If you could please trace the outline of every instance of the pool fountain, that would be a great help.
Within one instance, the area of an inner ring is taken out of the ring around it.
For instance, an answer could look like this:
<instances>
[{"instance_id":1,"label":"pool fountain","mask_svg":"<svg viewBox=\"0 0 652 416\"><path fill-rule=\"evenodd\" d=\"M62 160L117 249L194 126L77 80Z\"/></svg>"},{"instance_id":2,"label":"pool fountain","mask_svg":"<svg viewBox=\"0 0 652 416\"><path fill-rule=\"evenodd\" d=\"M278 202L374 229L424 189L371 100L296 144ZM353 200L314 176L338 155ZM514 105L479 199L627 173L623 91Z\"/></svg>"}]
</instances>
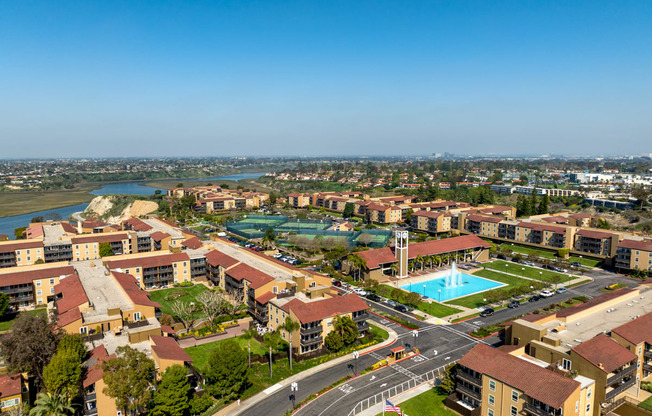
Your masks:
<instances>
[{"instance_id":1,"label":"pool fountain","mask_svg":"<svg viewBox=\"0 0 652 416\"><path fill-rule=\"evenodd\" d=\"M451 269L450 274L445 276L445 288L454 288L463 286L464 275L460 272L457 269L455 261L453 261Z\"/></svg>"}]
</instances>

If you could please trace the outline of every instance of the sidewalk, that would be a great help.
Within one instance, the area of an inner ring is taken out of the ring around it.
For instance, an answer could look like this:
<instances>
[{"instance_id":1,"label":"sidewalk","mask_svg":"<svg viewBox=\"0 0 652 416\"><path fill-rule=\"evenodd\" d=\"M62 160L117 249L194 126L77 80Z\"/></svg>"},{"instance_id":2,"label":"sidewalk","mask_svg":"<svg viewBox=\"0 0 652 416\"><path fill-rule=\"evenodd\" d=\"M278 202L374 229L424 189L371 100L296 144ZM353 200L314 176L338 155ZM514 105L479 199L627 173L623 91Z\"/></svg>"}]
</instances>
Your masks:
<instances>
[{"instance_id":1,"label":"sidewalk","mask_svg":"<svg viewBox=\"0 0 652 416\"><path fill-rule=\"evenodd\" d=\"M212 416L221 416L225 415L232 416L243 414L249 408L267 398L269 394L272 394L278 390L289 385L293 382L298 381L318 373L326 369L351 360L350 355L347 354L294 375L283 380L250 398L243 402L238 407L237 402L232 403L226 407L217 412ZM375 325L383 329L389 333L389 338L385 341L379 344L373 345L364 349L359 351L360 355L365 354L392 344L396 341L398 334L390 328L378 323L374 322Z\"/></svg>"},{"instance_id":2,"label":"sidewalk","mask_svg":"<svg viewBox=\"0 0 652 416\"><path fill-rule=\"evenodd\" d=\"M434 380L431 380L420 385L416 387L399 394L399 395L388 398L392 404L397 405L407 400L426 392L434 387ZM356 414L356 416L375 416L382 413L384 404L385 403L381 402L361 412Z\"/></svg>"},{"instance_id":3,"label":"sidewalk","mask_svg":"<svg viewBox=\"0 0 652 416\"><path fill-rule=\"evenodd\" d=\"M232 327L225 329L226 333L203 339L197 340L193 337L181 338L178 339L178 343L183 349L187 348L205 344L226 339L231 338L242 335L244 330L245 331L249 329L249 323L251 320L251 318L244 318L237 321L239 322L238 326Z\"/></svg>"}]
</instances>

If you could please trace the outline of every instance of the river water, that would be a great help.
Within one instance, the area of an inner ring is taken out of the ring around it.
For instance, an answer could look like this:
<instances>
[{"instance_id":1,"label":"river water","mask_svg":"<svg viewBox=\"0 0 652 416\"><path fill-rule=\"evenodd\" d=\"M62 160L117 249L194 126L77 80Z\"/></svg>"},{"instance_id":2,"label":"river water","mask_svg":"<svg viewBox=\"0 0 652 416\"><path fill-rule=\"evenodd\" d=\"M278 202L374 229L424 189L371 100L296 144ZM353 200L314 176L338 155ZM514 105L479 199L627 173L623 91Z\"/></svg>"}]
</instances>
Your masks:
<instances>
[{"instance_id":1,"label":"river water","mask_svg":"<svg viewBox=\"0 0 652 416\"><path fill-rule=\"evenodd\" d=\"M55 209L41 211L15 216L0 218L0 234L4 234L8 235L10 239L14 239L14 229L23 226L28 226L31 219L37 216L45 216L49 214L58 214L62 219L66 219L73 213L82 211L89 205L87 203ZM134 182L112 183L106 184L101 188L89 192L94 195L120 194L143 195L153 195L157 189L166 194L166 189L145 186L144 182ZM236 181L244 179L251 179L261 177L265 173L242 173L238 174L198 179L179 179L181 183L189 182L227 180ZM214 185L219 185L219 183L214 183Z\"/></svg>"}]
</instances>

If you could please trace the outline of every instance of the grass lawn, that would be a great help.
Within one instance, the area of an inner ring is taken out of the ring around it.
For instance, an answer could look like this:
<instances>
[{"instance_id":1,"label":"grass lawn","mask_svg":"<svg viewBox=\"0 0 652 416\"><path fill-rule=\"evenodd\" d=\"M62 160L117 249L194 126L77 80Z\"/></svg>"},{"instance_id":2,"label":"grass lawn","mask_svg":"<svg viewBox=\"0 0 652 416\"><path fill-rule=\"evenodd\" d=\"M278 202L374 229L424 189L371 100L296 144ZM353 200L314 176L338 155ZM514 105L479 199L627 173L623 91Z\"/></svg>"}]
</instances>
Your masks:
<instances>
[{"instance_id":1,"label":"grass lawn","mask_svg":"<svg viewBox=\"0 0 652 416\"><path fill-rule=\"evenodd\" d=\"M193 365L202 373L205 369L210 353L222 343L229 339L235 340L243 349L247 350L248 342L251 341L251 352L255 355L265 355L269 350L255 339L248 340L241 336L238 336L234 338L224 338L217 341L193 347L186 348L185 350L193 360Z\"/></svg>"},{"instance_id":2,"label":"grass lawn","mask_svg":"<svg viewBox=\"0 0 652 416\"><path fill-rule=\"evenodd\" d=\"M438 303L433 301L432 303L424 302L419 303L418 310L425 312L433 316L438 317L444 317L455 314L461 312L461 310L453 307Z\"/></svg>"},{"instance_id":3,"label":"grass lawn","mask_svg":"<svg viewBox=\"0 0 652 416\"><path fill-rule=\"evenodd\" d=\"M486 278L497 282L504 283L508 285L501 288L502 289L508 289L514 286L530 285L531 281L502 273L490 270L481 270L473 273L473 275ZM485 295L481 292L446 302L448 304L463 306L469 308L474 308L482 306L487 302L483 301Z\"/></svg>"},{"instance_id":4,"label":"grass lawn","mask_svg":"<svg viewBox=\"0 0 652 416\"><path fill-rule=\"evenodd\" d=\"M95 189L100 187L87 187L79 190L39 191L27 191L3 192L0 202L0 217L12 216L30 213L39 211L65 207L79 204L91 201L95 196L89 193L90 190Z\"/></svg>"},{"instance_id":5,"label":"grass lawn","mask_svg":"<svg viewBox=\"0 0 652 416\"><path fill-rule=\"evenodd\" d=\"M207 287L201 284L195 284L194 286L165 289L150 291L151 299L160 304L162 313L172 315L171 304L178 299L184 302L196 302L196 296L209 289ZM197 312L199 313L195 313L196 317L200 317L204 314Z\"/></svg>"},{"instance_id":6,"label":"grass lawn","mask_svg":"<svg viewBox=\"0 0 652 416\"><path fill-rule=\"evenodd\" d=\"M380 343L381 342L388 339L389 335L389 333L383 329L369 322L370 328L369 332L374 335L374 339L378 339Z\"/></svg>"},{"instance_id":7,"label":"grass lawn","mask_svg":"<svg viewBox=\"0 0 652 416\"><path fill-rule=\"evenodd\" d=\"M562 279L558 282L561 283L568 280L568 274L562 274L562 273L525 266L521 264L508 262L499 260L482 264L484 267L502 272L511 273L516 275L547 282L552 282L553 276L558 276Z\"/></svg>"},{"instance_id":8,"label":"grass lawn","mask_svg":"<svg viewBox=\"0 0 652 416\"><path fill-rule=\"evenodd\" d=\"M640 407L649 411L652 411L652 396L647 399L639 404L639 408Z\"/></svg>"},{"instance_id":9,"label":"grass lawn","mask_svg":"<svg viewBox=\"0 0 652 416\"><path fill-rule=\"evenodd\" d=\"M433 389L429 389L429 390L399 404L392 402L394 404L400 407L403 414L413 416L457 416L458 414L444 406L445 395L440 395ZM382 411L379 415L383 415Z\"/></svg>"},{"instance_id":10,"label":"grass lawn","mask_svg":"<svg viewBox=\"0 0 652 416\"><path fill-rule=\"evenodd\" d=\"M0 331L7 331L11 329L15 320L19 314L45 314L47 311L46 307L33 310L29 311L24 311L19 313L6 315L0 318Z\"/></svg>"},{"instance_id":11,"label":"grass lawn","mask_svg":"<svg viewBox=\"0 0 652 416\"><path fill-rule=\"evenodd\" d=\"M553 259L558 259L557 255L557 251L538 248L508 243L503 243L498 247L512 249L514 252L527 255L534 254L544 258ZM575 256L570 256L568 260L570 262L578 262L584 266L591 267L596 267L602 263L602 259L598 259Z\"/></svg>"}]
</instances>

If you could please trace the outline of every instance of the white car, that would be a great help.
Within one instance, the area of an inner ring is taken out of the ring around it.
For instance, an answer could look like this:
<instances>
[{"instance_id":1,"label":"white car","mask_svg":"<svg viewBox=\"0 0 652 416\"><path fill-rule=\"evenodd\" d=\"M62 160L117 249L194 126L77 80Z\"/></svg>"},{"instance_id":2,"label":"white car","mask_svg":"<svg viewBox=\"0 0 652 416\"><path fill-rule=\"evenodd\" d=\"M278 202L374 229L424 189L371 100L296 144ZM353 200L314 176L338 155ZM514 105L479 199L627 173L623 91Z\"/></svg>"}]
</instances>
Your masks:
<instances>
[{"instance_id":1,"label":"white car","mask_svg":"<svg viewBox=\"0 0 652 416\"><path fill-rule=\"evenodd\" d=\"M553 296L554 294L553 292L548 290L545 290L541 292L540 296L543 297L547 298Z\"/></svg>"},{"instance_id":2,"label":"white car","mask_svg":"<svg viewBox=\"0 0 652 416\"><path fill-rule=\"evenodd\" d=\"M368 293L364 290L360 288L356 288L352 291L355 293L360 296L366 296L367 294Z\"/></svg>"}]
</instances>

